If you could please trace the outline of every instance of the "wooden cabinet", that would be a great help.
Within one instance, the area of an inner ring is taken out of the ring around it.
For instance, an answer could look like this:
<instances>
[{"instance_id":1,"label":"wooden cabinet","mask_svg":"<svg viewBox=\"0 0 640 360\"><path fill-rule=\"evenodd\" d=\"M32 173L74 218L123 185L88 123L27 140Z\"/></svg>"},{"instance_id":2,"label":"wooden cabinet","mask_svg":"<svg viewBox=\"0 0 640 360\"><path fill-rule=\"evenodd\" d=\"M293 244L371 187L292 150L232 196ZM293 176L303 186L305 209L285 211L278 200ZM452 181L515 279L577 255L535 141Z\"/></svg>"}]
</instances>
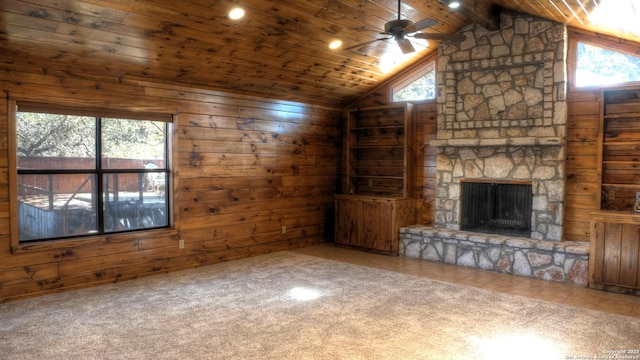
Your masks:
<instances>
[{"instance_id":1,"label":"wooden cabinet","mask_svg":"<svg viewBox=\"0 0 640 360\"><path fill-rule=\"evenodd\" d=\"M591 231L590 269L589 286L597 288L604 288L608 286L632 290L640 290L640 219L632 214L622 214L615 212L600 212L594 215Z\"/></svg>"},{"instance_id":2,"label":"wooden cabinet","mask_svg":"<svg viewBox=\"0 0 640 360\"><path fill-rule=\"evenodd\" d=\"M397 255L399 246L399 227L414 224L416 202L413 196L413 171L414 165L412 153L414 146L414 112L412 103L397 103L388 105L346 110L345 115L346 123L343 189L349 194L336 195L336 243L372 251Z\"/></svg>"},{"instance_id":3,"label":"wooden cabinet","mask_svg":"<svg viewBox=\"0 0 640 360\"><path fill-rule=\"evenodd\" d=\"M601 116L599 138L599 166L598 173L600 177L600 188L599 192L601 209L627 212L634 210L634 206L637 195L640 196L640 148L640 88L608 88L601 91Z\"/></svg>"},{"instance_id":4,"label":"wooden cabinet","mask_svg":"<svg viewBox=\"0 0 640 360\"><path fill-rule=\"evenodd\" d=\"M404 226L413 225L415 221L415 200L408 198L374 197L358 195L336 195L336 229L335 236L336 244L349 246L376 252L398 255L399 247L399 228Z\"/></svg>"}]
</instances>

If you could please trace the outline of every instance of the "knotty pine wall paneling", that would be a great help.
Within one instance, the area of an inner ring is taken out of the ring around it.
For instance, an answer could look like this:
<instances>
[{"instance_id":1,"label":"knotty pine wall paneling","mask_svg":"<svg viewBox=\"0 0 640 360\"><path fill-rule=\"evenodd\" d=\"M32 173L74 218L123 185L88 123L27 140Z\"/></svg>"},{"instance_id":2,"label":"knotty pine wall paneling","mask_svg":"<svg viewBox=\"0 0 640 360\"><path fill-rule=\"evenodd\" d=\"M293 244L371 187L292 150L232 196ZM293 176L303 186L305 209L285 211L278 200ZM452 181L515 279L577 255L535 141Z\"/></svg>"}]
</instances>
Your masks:
<instances>
[{"instance_id":1,"label":"knotty pine wall paneling","mask_svg":"<svg viewBox=\"0 0 640 360\"><path fill-rule=\"evenodd\" d=\"M566 181L564 224L564 232L563 241L590 241L590 225L591 217L590 212L597 210L601 207L597 203L598 181L598 129L600 111L599 106L599 90L593 90L579 91L574 89L568 93L567 144Z\"/></svg>"},{"instance_id":2,"label":"knotty pine wall paneling","mask_svg":"<svg viewBox=\"0 0 640 360\"><path fill-rule=\"evenodd\" d=\"M4 92L0 104L0 288L0 302L61 290L111 282L315 244L333 238L333 199L338 181L340 110L323 106L234 95L208 90L126 79L32 70L28 67L3 63L0 67L0 90ZM114 107L126 110L143 109L177 113L174 124L174 186L172 199L176 222L174 231L153 231L115 235L87 241L63 241L12 249L9 198L8 135L8 98L82 106ZM179 249L178 239L185 241L185 249Z\"/></svg>"},{"instance_id":3,"label":"knotty pine wall paneling","mask_svg":"<svg viewBox=\"0 0 640 360\"><path fill-rule=\"evenodd\" d=\"M418 224L434 226L435 210L436 172L436 148L429 145L429 142L436 139L437 127L437 114L435 101L421 103L416 105L416 149L415 158L416 167L414 183L416 187L415 193L417 197L416 202L416 220Z\"/></svg>"}]
</instances>

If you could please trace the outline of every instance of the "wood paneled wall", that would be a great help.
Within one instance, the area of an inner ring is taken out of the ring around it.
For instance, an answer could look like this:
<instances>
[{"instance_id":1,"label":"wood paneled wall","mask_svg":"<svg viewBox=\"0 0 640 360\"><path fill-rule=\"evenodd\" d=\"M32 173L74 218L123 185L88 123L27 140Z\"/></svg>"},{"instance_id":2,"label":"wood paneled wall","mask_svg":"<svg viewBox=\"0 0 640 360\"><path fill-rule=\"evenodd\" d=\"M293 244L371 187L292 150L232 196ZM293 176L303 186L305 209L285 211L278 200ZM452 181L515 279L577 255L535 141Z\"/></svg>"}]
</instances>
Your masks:
<instances>
[{"instance_id":1,"label":"wood paneled wall","mask_svg":"<svg viewBox=\"0 0 640 360\"><path fill-rule=\"evenodd\" d=\"M589 241L590 222L591 218L589 213L600 208L597 202L598 181L597 166L599 115L599 90L581 91L573 89L568 93L567 146L566 182L564 225L564 233L563 240L570 241Z\"/></svg>"},{"instance_id":2,"label":"wood paneled wall","mask_svg":"<svg viewBox=\"0 0 640 360\"><path fill-rule=\"evenodd\" d=\"M176 180L173 197L176 220L176 231L151 232L110 237L100 241L80 242L71 241L39 246L12 253L9 205L9 173L7 96L0 96L0 206L0 301L35 295L59 290L110 282L314 244L333 239L333 195L339 192L341 117L340 110L322 106L235 95L208 90L148 82L57 72L15 62L0 64L0 89L12 98L86 106L117 107L127 110L142 109L177 113L175 127ZM590 212L597 209L597 139L599 108L597 90L572 90L568 92L567 173L563 240L589 241ZM417 224L433 225L436 176L435 149L427 144L436 137L436 101L416 102L415 173ZM390 83L386 83L351 106L358 107L387 104ZM422 66L436 58L431 56L415 66ZM178 239L185 240L185 249L178 249ZM288 231L282 234L283 225Z\"/></svg>"},{"instance_id":3,"label":"wood paneled wall","mask_svg":"<svg viewBox=\"0 0 640 360\"><path fill-rule=\"evenodd\" d=\"M333 237L333 196L336 192L339 167L339 110L321 106L227 94L208 90L113 78L73 75L42 70L36 65L23 66L4 63L0 66L0 88L11 98L87 106L114 107L127 110L150 109L177 113L174 130L175 185L172 198L176 220L176 231L152 231L107 237L93 241L68 241L40 245L12 251L10 243L9 190L8 139L8 96L0 98L0 267L0 302L59 290L110 282L319 243ZM179 249L178 239L184 239L185 249Z\"/></svg>"},{"instance_id":4,"label":"wood paneled wall","mask_svg":"<svg viewBox=\"0 0 640 360\"><path fill-rule=\"evenodd\" d=\"M437 130L436 103L435 99L426 101L414 102L416 111L415 141L414 162L416 168L414 172L414 180L416 203L416 224L429 225L434 225L435 209L436 167L436 148L429 145L429 141L435 139ZM364 107L388 104L391 82L387 82L349 107ZM436 60L436 56L430 56L398 75L400 77L405 76L409 73Z\"/></svg>"}]
</instances>

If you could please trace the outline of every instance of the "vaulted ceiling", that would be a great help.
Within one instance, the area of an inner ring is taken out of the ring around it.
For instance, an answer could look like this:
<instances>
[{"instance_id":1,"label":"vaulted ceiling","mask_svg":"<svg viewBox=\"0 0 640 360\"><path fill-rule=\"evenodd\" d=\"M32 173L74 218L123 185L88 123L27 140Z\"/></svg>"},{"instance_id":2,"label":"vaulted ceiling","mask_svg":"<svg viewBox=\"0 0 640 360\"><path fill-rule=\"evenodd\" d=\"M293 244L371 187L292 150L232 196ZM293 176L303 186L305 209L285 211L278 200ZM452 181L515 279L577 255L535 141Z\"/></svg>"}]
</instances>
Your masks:
<instances>
[{"instance_id":1,"label":"vaulted ceiling","mask_svg":"<svg viewBox=\"0 0 640 360\"><path fill-rule=\"evenodd\" d=\"M386 22L398 18L396 0L78 0L1 0L0 5L0 69L36 66L80 76L87 74L182 84L258 96L330 105L344 104L371 90L405 66L422 58L437 48L439 41L412 39L415 50L413 57L403 56L394 40L370 41L380 38ZM501 7L550 19L583 29L640 42L640 29L628 31L591 24L588 18L603 0L462 0L463 7L453 11L437 0L402 0L400 17L416 22L427 17L439 23L421 31L431 34L453 34L474 20L489 27L497 20L491 15ZM228 19L227 13L233 6L242 6L246 12L245 17L236 21ZM331 50L327 45L336 38L343 42L341 49ZM633 0L615 0L629 3L633 9ZM396 67L383 70L390 63ZM371 42L363 47L354 45Z\"/></svg>"}]
</instances>

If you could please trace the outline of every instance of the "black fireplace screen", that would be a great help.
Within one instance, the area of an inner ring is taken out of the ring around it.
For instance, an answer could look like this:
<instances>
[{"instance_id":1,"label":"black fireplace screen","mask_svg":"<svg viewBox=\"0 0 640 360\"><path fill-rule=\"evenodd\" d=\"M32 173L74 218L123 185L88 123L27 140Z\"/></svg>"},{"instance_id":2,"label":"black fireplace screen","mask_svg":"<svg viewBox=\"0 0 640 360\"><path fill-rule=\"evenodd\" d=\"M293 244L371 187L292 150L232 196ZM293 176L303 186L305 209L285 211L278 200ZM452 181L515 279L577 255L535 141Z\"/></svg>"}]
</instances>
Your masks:
<instances>
[{"instance_id":1,"label":"black fireplace screen","mask_svg":"<svg viewBox=\"0 0 640 360\"><path fill-rule=\"evenodd\" d=\"M461 229L465 230L489 233L531 237L532 198L532 188L529 184L492 183L463 182L461 197Z\"/></svg>"}]
</instances>

